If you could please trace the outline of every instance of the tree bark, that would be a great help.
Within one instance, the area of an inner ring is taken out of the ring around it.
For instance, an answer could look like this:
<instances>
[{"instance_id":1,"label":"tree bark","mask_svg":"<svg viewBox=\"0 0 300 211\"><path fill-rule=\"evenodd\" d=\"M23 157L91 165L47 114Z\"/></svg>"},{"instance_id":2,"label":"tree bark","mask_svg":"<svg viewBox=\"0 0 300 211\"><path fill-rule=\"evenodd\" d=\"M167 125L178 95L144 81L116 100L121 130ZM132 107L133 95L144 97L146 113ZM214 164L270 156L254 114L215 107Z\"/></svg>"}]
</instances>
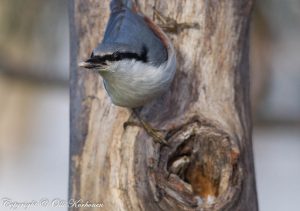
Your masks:
<instances>
[{"instance_id":1,"label":"tree bark","mask_svg":"<svg viewBox=\"0 0 300 211\"><path fill-rule=\"evenodd\" d=\"M131 114L127 109L112 105L104 90L100 76L92 72L77 67L78 62L88 57L94 47L101 41L109 13L109 0L70 0L71 45L71 118L70 171L69 198L103 204L102 210L233 210L253 211L258 210L256 195L251 135L252 130L250 114L248 54L249 28L249 19L252 7L252 0L201 1L183 0L164 1L160 0L141 0L137 3L145 14L159 23L153 13L153 6L164 15L174 19L178 22L198 22L200 29L186 29L170 35L177 52L177 72L170 91L160 98L142 108L140 116L157 128L164 129L170 147L162 146L153 142L143 129L135 126L129 126L124 129L123 125L129 118ZM86 208L73 208L69 210L89 210Z\"/></svg>"}]
</instances>

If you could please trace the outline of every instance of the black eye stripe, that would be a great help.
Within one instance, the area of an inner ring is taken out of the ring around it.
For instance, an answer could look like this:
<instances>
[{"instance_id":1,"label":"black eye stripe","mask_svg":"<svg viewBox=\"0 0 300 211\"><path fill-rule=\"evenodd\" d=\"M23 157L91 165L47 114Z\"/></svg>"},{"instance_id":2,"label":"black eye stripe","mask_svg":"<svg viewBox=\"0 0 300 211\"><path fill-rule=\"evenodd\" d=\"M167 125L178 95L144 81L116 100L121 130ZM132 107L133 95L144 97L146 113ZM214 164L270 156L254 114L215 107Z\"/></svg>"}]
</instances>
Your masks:
<instances>
[{"instance_id":1,"label":"black eye stripe","mask_svg":"<svg viewBox=\"0 0 300 211\"><path fill-rule=\"evenodd\" d=\"M138 61L141 61L145 63L147 62L147 55L148 51L145 45L143 47L142 51L140 55L136 53L128 52L115 52L112 54L101 56L93 56L92 54L91 58L86 61L87 62L102 64L106 62L107 61L119 61L125 59L134 59Z\"/></svg>"}]
</instances>

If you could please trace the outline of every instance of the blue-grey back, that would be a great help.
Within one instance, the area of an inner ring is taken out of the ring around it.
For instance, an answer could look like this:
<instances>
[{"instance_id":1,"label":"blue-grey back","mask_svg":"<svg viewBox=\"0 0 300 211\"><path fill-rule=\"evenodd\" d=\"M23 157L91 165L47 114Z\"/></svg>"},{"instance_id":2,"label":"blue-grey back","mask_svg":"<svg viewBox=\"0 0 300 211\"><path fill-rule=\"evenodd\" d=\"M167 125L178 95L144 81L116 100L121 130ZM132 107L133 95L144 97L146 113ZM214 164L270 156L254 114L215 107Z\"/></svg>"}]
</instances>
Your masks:
<instances>
[{"instance_id":1,"label":"blue-grey back","mask_svg":"<svg viewBox=\"0 0 300 211\"><path fill-rule=\"evenodd\" d=\"M122 44L123 48L127 45L129 50L135 52L143 52L146 48L147 52L147 57L148 61L158 66L164 62L168 59L167 50L164 46L162 42L155 34L147 24L144 19L144 17L134 12L129 8L125 5L112 5L112 11L106 30L102 43L102 48L100 43L99 49L103 49L103 46L108 46L110 43L113 46L119 46L115 44ZM120 3L121 1L112 0Z\"/></svg>"}]
</instances>

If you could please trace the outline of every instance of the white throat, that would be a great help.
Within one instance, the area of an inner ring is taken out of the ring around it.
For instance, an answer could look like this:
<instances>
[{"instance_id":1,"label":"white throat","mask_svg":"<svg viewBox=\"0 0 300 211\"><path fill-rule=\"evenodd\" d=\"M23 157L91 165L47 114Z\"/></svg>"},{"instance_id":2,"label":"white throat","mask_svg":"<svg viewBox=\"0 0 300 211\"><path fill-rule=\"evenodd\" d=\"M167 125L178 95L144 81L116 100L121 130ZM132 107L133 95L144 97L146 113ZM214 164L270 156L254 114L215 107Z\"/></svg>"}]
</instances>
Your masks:
<instances>
[{"instance_id":1,"label":"white throat","mask_svg":"<svg viewBox=\"0 0 300 211\"><path fill-rule=\"evenodd\" d=\"M132 108L141 106L147 103L155 98L159 96L169 89L171 83L174 77L176 69L176 58L173 50L173 54L169 54L169 59L164 63L157 67L152 65L148 63L144 63L140 61L132 60L125 60L114 62L110 64L107 70L100 73L104 80L104 84L107 92L111 99L113 103L119 106Z\"/></svg>"}]
</instances>

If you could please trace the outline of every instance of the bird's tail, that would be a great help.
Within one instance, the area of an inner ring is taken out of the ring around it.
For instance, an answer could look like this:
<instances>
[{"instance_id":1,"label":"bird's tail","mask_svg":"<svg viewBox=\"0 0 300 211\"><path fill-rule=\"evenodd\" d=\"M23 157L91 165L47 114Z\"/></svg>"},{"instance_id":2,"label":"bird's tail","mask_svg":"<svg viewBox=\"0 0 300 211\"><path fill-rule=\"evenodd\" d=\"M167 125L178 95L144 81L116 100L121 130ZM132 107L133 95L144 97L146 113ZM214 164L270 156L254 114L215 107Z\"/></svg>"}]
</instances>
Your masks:
<instances>
[{"instance_id":1,"label":"bird's tail","mask_svg":"<svg viewBox=\"0 0 300 211\"><path fill-rule=\"evenodd\" d=\"M125 7L129 9L132 9L134 6L134 2L133 4L132 0L111 0L110 5L111 12L112 11L116 11L121 9Z\"/></svg>"},{"instance_id":2,"label":"bird's tail","mask_svg":"<svg viewBox=\"0 0 300 211\"><path fill-rule=\"evenodd\" d=\"M134 1L136 0L111 0L110 5L110 10L113 12L121 10L125 8L127 8L131 10L132 12L137 13L141 13L139 8L136 2Z\"/></svg>"}]
</instances>

